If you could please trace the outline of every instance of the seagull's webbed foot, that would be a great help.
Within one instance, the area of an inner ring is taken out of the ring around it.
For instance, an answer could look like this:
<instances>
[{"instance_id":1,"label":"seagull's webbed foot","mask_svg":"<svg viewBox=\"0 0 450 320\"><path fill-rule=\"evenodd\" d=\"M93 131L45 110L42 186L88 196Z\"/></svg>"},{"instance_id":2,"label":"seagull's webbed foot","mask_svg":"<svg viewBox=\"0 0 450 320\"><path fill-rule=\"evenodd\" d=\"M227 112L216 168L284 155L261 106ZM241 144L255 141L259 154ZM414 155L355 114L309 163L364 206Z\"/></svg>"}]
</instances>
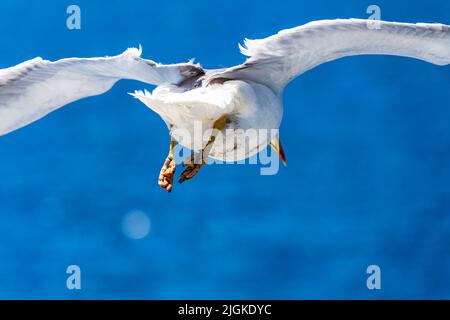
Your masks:
<instances>
[{"instance_id":1,"label":"seagull's webbed foot","mask_svg":"<svg viewBox=\"0 0 450 320\"><path fill-rule=\"evenodd\" d=\"M174 176L176 169L176 164L173 155L168 155L160 172L158 180L158 185L162 188L166 190L167 192L171 192L173 185Z\"/></svg>"},{"instance_id":2,"label":"seagull's webbed foot","mask_svg":"<svg viewBox=\"0 0 450 320\"><path fill-rule=\"evenodd\" d=\"M158 185L162 188L166 190L167 192L171 192L173 187L174 176L176 169L176 163L174 157L173 151L176 144L177 143L173 140L172 139L169 154L166 159L161 169L158 180Z\"/></svg>"},{"instance_id":3,"label":"seagull's webbed foot","mask_svg":"<svg viewBox=\"0 0 450 320\"><path fill-rule=\"evenodd\" d=\"M206 163L206 162L203 156L203 152L199 152L191 155L184 160L183 165L185 168L183 172L181 174L179 179L179 183L182 183L193 178L200 170Z\"/></svg>"}]
</instances>

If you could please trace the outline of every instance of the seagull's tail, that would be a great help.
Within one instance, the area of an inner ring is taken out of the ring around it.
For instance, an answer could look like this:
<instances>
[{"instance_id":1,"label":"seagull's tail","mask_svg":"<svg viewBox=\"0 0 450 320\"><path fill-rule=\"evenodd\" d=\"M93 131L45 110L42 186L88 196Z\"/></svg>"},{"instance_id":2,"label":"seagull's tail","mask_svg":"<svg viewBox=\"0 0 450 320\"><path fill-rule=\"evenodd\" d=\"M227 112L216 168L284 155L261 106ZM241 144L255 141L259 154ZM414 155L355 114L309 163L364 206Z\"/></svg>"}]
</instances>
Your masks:
<instances>
[{"instance_id":1,"label":"seagull's tail","mask_svg":"<svg viewBox=\"0 0 450 320\"><path fill-rule=\"evenodd\" d=\"M149 108L155 112L161 115L161 110L162 112L160 105L153 96L148 90L144 89L145 90L136 90L132 93L128 93L128 94L137 99L147 106Z\"/></svg>"}]
</instances>

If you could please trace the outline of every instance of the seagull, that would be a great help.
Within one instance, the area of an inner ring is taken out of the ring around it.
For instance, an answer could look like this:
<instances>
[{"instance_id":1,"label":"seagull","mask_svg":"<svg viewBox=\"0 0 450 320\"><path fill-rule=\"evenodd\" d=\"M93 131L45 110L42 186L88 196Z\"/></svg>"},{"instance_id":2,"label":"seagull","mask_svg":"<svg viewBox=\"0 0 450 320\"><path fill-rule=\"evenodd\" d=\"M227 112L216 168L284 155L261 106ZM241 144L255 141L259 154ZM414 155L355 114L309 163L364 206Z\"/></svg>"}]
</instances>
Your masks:
<instances>
[{"instance_id":1,"label":"seagull","mask_svg":"<svg viewBox=\"0 0 450 320\"><path fill-rule=\"evenodd\" d=\"M183 162L184 170L180 175L179 182L192 179L207 162L208 157L228 162L241 160L252 156L268 146L272 147L285 165L286 159L278 134L283 112L282 98L284 89L289 82L309 70L326 62L349 56L368 54L391 55L415 58L440 66L450 65L450 26L442 24L388 22L360 19L337 19L315 21L294 28L283 30L264 39L251 40L245 39L244 44L239 46L241 53L248 57L241 65L219 69L207 69L192 61L174 64L163 64L142 58L142 48L131 48L117 56L93 58L68 58L53 62L36 58L12 67L0 70L0 135L4 135L30 124L57 109L74 101L106 92L120 79L130 79L156 86L152 92L136 91L130 94L159 115L169 128L170 146L158 179L159 186L169 192L172 190L176 165L173 148L178 144L193 151ZM257 135L247 135L248 130L258 131ZM258 134L264 129L270 134Z\"/></svg>"}]
</instances>

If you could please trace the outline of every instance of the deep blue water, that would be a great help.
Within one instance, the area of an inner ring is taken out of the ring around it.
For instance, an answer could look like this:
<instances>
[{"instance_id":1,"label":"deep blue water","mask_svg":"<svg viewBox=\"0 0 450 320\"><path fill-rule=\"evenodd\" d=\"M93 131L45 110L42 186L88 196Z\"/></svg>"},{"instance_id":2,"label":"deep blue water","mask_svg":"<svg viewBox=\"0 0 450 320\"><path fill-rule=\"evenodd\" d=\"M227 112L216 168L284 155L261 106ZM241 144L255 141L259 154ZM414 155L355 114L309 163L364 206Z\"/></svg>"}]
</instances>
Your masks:
<instances>
[{"instance_id":1,"label":"deep blue water","mask_svg":"<svg viewBox=\"0 0 450 320\"><path fill-rule=\"evenodd\" d=\"M122 81L106 94L75 102L26 128L0 138L0 298L146 298L151 299L204 298L450 298L450 69L415 60L395 57L363 56L339 60L320 66L294 81L285 92L285 117L280 131L289 164L274 176L260 176L258 165L219 165L206 167L192 182L176 186L170 195L158 189L156 179L169 144L166 127L156 114L125 93L147 87L143 83ZM314 20L328 18L366 17L367 1L136 1L42 1L0 1L1 67L7 67L37 56L52 60L73 56L88 57L118 54L129 46L143 45L145 57L166 63L181 62L194 57L207 68L236 65L244 60L236 46L244 37L258 38ZM450 2L442 0L416 1L396 1L378 0L383 20L450 23ZM137 210L150 220L150 231L144 239L132 240L123 229L128 214ZM382 267L382 290L369 291L366 287L366 268L373 263ZM72 3L81 7L82 29L69 31L66 27L66 7ZM66 266L78 264L82 271L82 290L66 289Z\"/></svg>"}]
</instances>

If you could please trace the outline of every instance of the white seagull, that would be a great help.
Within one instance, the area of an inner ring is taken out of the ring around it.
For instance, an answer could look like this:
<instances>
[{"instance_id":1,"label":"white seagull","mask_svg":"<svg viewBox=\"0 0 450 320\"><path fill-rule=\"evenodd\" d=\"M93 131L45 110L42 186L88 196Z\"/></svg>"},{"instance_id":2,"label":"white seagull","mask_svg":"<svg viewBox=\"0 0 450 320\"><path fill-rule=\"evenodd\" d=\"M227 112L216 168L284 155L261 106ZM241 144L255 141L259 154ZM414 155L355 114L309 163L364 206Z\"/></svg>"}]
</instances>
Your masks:
<instances>
[{"instance_id":1,"label":"white seagull","mask_svg":"<svg viewBox=\"0 0 450 320\"><path fill-rule=\"evenodd\" d=\"M0 70L0 136L32 123L64 105L83 98L105 93L120 79L131 79L157 86L152 93L137 91L131 94L162 117L169 129L171 140L169 154L160 172L159 185L170 192L172 188L175 169L174 148L177 142L194 151L180 177L180 182L191 179L206 162L208 156L225 161L241 160L251 156L269 145L275 149L284 164L285 158L277 133L248 138L245 131L264 129L277 132L282 118L283 110L282 96L284 88L291 80L322 63L348 56L366 54L381 54L411 57L442 66L450 64L450 26L441 24L416 24L354 19L338 19L317 21L283 31L264 39L246 40L239 50L248 57L243 64L228 68L210 70L192 62L173 64L161 64L141 58L141 49L132 48L117 56L98 58L69 58L52 62L36 58L10 68ZM227 138L227 143L217 143L219 133ZM196 124L201 124L201 132L208 135L195 134Z\"/></svg>"}]
</instances>

